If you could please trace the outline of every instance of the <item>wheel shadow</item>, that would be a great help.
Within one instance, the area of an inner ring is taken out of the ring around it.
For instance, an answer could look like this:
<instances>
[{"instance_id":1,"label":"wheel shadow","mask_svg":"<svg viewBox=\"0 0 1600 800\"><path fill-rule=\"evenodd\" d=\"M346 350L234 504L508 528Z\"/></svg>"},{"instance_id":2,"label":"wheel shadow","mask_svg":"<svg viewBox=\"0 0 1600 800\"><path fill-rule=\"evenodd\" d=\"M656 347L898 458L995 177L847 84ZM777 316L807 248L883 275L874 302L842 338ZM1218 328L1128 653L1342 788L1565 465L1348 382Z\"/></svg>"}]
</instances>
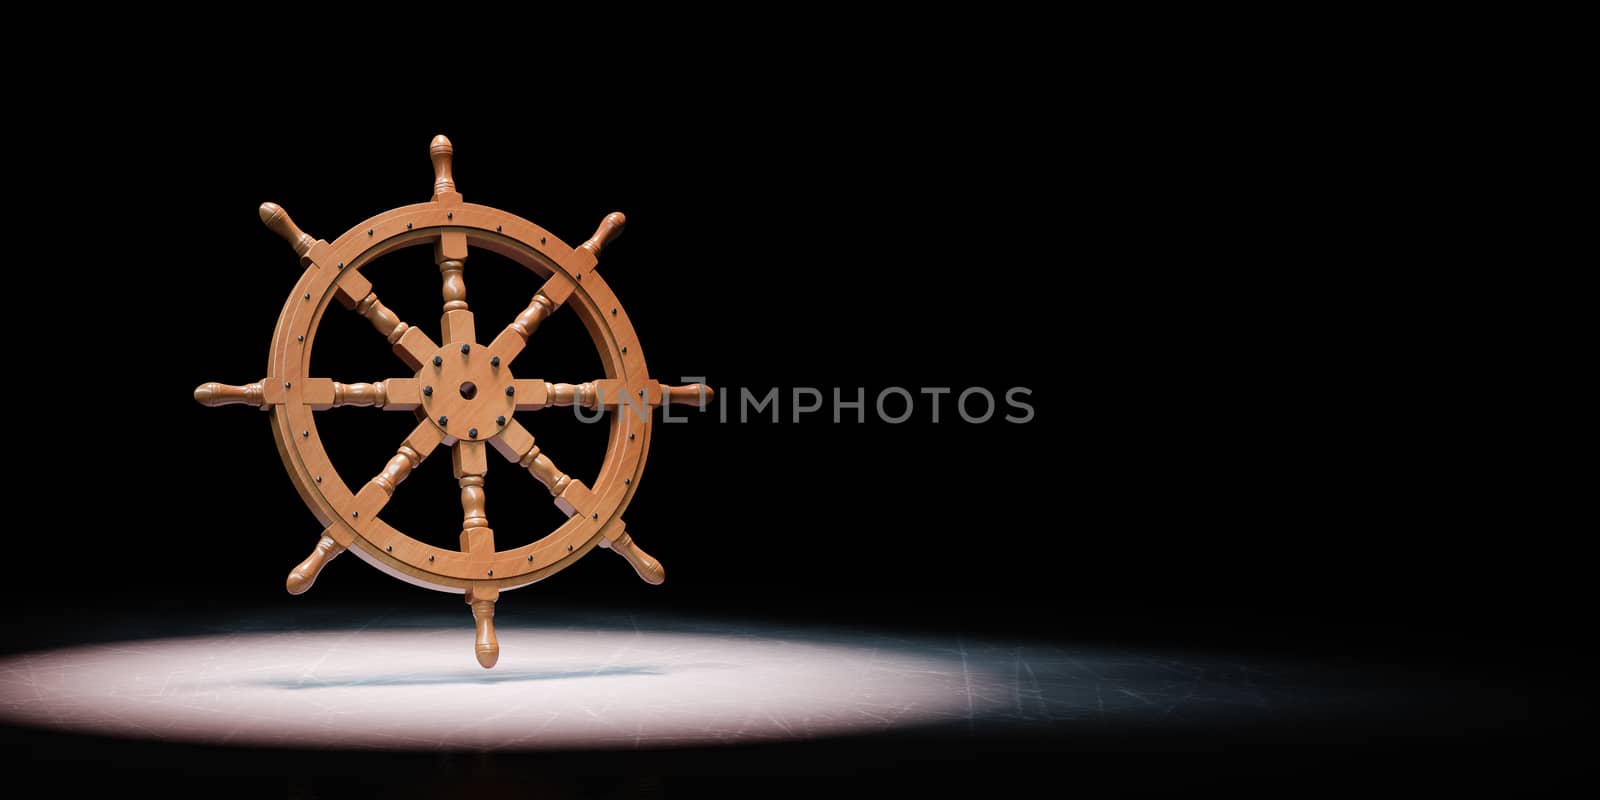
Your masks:
<instances>
[{"instance_id":1,"label":"wheel shadow","mask_svg":"<svg viewBox=\"0 0 1600 800\"><path fill-rule=\"evenodd\" d=\"M653 667L608 667L594 670L574 670L470 673L464 672L433 673L372 677L364 677L262 681L251 684L256 686L292 690L381 686L402 686L467 684L490 685L494 684L626 676L658 676L670 674L668 669Z\"/></svg>"}]
</instances>

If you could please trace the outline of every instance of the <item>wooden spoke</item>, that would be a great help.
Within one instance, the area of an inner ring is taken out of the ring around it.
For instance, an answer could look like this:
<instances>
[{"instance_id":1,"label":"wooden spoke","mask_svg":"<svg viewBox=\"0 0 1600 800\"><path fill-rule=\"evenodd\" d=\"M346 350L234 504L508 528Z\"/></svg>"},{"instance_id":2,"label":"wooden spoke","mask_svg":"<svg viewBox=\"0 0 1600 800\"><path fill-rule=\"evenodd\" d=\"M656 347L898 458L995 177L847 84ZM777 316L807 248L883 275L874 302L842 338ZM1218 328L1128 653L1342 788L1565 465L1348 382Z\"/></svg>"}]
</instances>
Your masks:
<instances>
[{"instance_id":1,"label":"wooden spoke","mask_svg":"<svg viewBox=\"0 0 1600 800\"><path fill-rule=\"evenodd\" d=\"M411 473L443 440L443 433L429 421L424 420L417 426L387 463L382 471L367 482L357 494L350 517L346 522L359 531L367 528L393 495L396 489Z\"/></svg>"},{"instance_id":2,"label":"wooden spoke","mask_svg":"<svg viewBox=\"0 0 1600 800\"><path fill-rule=\"evenodd\" d=\"M550 316L560 304L546 292L551 285L565 279L551 278L534 296L528 305L491 344L491 349L508 362L515 358L524 348L528 340L544 320Z\"/></svg>"},{"instance_id":3,"label":"wooden spoke","mask_svg":"<svg viewBox=\"0 0 1600 800\"><path fill-rule=\"evenodd\" d=\"M620 212L612 212L604 218L591 238L583 243L579 247L597 258L604 247L620 234L626 222L626 217Z\"/></svg>"},{"instance_id":4,"label":"wooden spoke","mask_svg":"<svg viewBox=\"0 0 1600 800\"><path fill-rule=\"evenodd\" d=\"M475 655L482 668L491 668L497 663L499 650L493 622L495 605L499 595L499 590L494 584L479 583L465 593L465 599L472 611L476 628L475 647Z\"/></svg>"},{"instance_id":5,"label":"wooden spoke","mask_svg":"<svg viewBox=\"0 0 1600 800\"><path fill-rule=\"evenodd\" d=\"M443 280L442 294L444 299L444 308L446 312L457 310L468 310L468 305L465 300L465 291L463 274L464 259L447 257L439 259L438 264Z\"/></svg>"},{"instance_id":6,"label":"wooden spoke","mask_svg":"<svg viewBox=\"0 0 1600 800\"><path fill-rule=\"evenodd\" d=\"M398 448L396 455L392 457L381 472L370 481L369 485L375 485L391 498L396 489L409 475L414 468L420 464L423 459L422 455L407 445L403 445Z\"/></svg>"},{"instance_id":7,"label":"wooden spoke","mask_svg":"<svg viewBox=\"0 0 1600 800\"><path fill-rule=\"evenodd\" d=\"M572 384L542 382L547 405L561 407L581 406L585 408L596 408L603 404L603 400L595 382L588 382L580 384Z\"/></svg>"},{"instance_id":8,"label":"wooden spoke","mask_svg":"<svg viewBox=\"0 0 1600 800\"><path fill-rule=\"evenodd\" d=\"M466 475L457 479L461 490L461 501L463 509L462 551L467 552L484 548L473 547L468 533L475 530L489 530L485 507L486 499L483 487L485 482L483 475Z\"/></svg>"},{"instance_id":9,"label":"wooden spoke","mask_svg":"<svg viewBox=\"0 0 1600 800\"><path fill-rule=\"evenodd\" d=\"M315 240L300 229L292 220L286 211L275 203L267 202L259 206L258 213L263 223L274 233L285 239L295 251L296 255L304 259L315 244Z\"/></svg>"},{"instance_id":10,"label":"wooden spoke","mask_svg":"<svg viewBox=\"0 0 1600 800\"><path fill-rule=\"evenodd\" d=\"M331 528L323 533L311 554L291 571L286 581L286 590L292 595L299 595L309 590L325 565L346 549L332 537Z\"/></svg>"},{"instance_id":11,"label":"wooden spoke","mask_svg":"<svg viewBox=\"0 0 1600 800\"><path fill-rule=\"evenodd\" d=\"M667 403L700 406L706 405L714 395L714 390L702 384L694 384L683 386L666 386L650 380L639 389L631 391L624 382L616 379L605 379L577 384L553 383L537 379L516 379L515 383L516 410L536 410L550 406L561 407L578 406L589 409L615 410L620 407L632 407L644 416L644 409Z\"/></svg>"},{"instance_id":12,"label":"wooden spoke","mask_svg":"<svg viewBox=\"0 0 1600 800\"><path fill-rule=\"evenodd\" d=\"M379 407L386 410L411 411L421 406L421 396L416 378L393 378L372 383L342 383L323 378L309 378L300 383L303 399L314 411L343 406ZM276 404L285 402L287 388L269 378L259 382L238 386L209 382L201 385L194 390L195 401L209 407L240 404L260 407L265 410Z\"/></svg>"},{"instance_id":13,"label":"wooden spoke","mask_svg":"<svg viewBox=\"0 0 1600 800\"><path fill-rule=\"evenodd\" d=\"M529 304L491 344L491 349L507 361L514 359L525 347L528 340L541 323L563 304L575 286L566 275L558 274L549 279L536 293ZM591 262L597 259L602 249L620 233L625 223L625 216L619 212L613 212L605 217L594 235L575 250L588 256Z\"/></svg>"},{"instance_id":14,"label":"wooden spoke","mask_svg":"<svg viewBox=\"0 0 1600 800\"><path fill-rule=\"evenodd\" d=\"M470 344L475 342L474 320L465 298L463 271L468 252L466 234L458 230L447 230L442 233L434 251L442 279L443 313L441 321L442 336L446 344ZM453 147L447 138L441 135L435 137L430 146L430 155L435 171L434 198L435 202L455 202L460 200L452 174Z\"/></svg>"},{"instance_id":15,"label":"wooden spoke","mask_svg":"<svg viewBox=\"0 0 1600 800\"><path fill-rule=\"evenodd\" d=\"M547 456L543 454L538 445L532 445L528 451L518 460L518 464L527 470L548 489L553 496L560 495L570 482L570 477L559 470Z\"/></svg>"},{"instance_id":16,"label":"wooden spoke","mask_svg":"<svg viewBox=\"0 0 1600 800\"><path fill-rule=\"evenodd\" d=\"M652 585L658 585L664 582L664 570L659 561L647 554L635 544L628 533L624 532L614 540L601 539L601 546L610 548L628 561L642 580Z\"/></svg>"},{"instance_id":17,"label":"wooden spoke","mask_svg":"<svg viewBox=\"0 0 1600 800\"><path fill-rule=\"evenodd\" d=\"M208 382L194 389L194 397L197 402L208 407L242 404L267 408L264 398L263 382L237 386Z\"/></svg>"},{"instance_id":18,"label":"wooden spoke","mask_svg":"<svg viewBox=\"0 0 1600 800\"><path fill-rule=\"evenodd\" d=\"M588 382L580 384L545 383L547 404L559 407L570 407L578 404L585 408L595 408L604 404L595 382Z\"/></svg>"},{"instance_id":19,"label":"wooden spoke","mask_svg":"<svg viewBox=\"0 0 1600 800\"><path fill-rule=\"evenodd\" d=\"M505 457L526 469L547 488L553 496L559 496L572 483L572 479L556 467L534 442L534 437L519 423L513 419L491 443Z\"/></svg>"},{"instance_id":20,"label":"wooden spoke","mask_svg":"<svg viewBox=\"0 0 1600 800\"><path fill-rule=\"evenodd\" d=\"M602 389L606 381L576 384L552 383L536 379L516 379L515 384L516 410L535 410L551 406L563 407L578 406L592 409L600 407L603 401L614 405L617 399L616 388Z\"/></svg>"},{"instance_id":21,"label":"wooden spoke","mask_svg":"<svg viewBox=\"0 0 1600 800\"><path fill-rule=\"evenodd\" d=\"M466 292L463 275L464 263L468 253L468 247L465 234L459 231L445 231L436 246L435 255L442 277L443 315L440 321L445 344L474 343L475 339L473 316L465 299Z\"/></svg>"},{"instance_id":22,"label":"wooden spoke","mask_svg":"<svg viewBox=\"0 0 1600 800\"><path fill-rule=\"evenodd\" d=\"M390 344L396 344L410 329L410 325L400 320L396 314L379 300L375 292L370 292L357 302L353 310L369 321L380 334L384 336Z\"/></svg>"},{"instance_id":23,"label":"wooden spoke","mask_svg":"<svg viewBox=\"0 0 1600 800\"><path fill-rule=\"evenodd\" d=\"M710 387L699 383L682 386L663 386L664 401L671 404L690 405L698 407L706 407L714 395L714 390Z\"/></svg>"},{"instance_id":24,"label":"wooden spoke","mask_svg":"<svg viewBox=\"0 0 1600 800\"><path fill-rule=\"evenodd\" d=\"M398 378L370 383L356 383L346 384L322 378L310 378L303 382L303 395L307 404L316 410L347 406L366 407L375 407L387 410L408 411L419 407L421 398L414 378Z\"/></svg>"},{"instance_id":25,"label":"wooden spoke","mask_svg":"<svg viewBox=\"0 0 1600 800\"><path fill-rule=\"evenodd\" d=\"M445 135L436 135L430 143L430 156L435 172L435 180L433 189L435 201L446 195L457 194L456 187L452 173L453 145Z\"/></svg>"},{"instance_id":26,"label":"wooden spoke","mask_svg":"<svg viewBox=\"0 0 1600 800\"><path fill-rule=\"evenodd\" d=\"M460 441L453 448L453 471L460 485L463 520L460 538L462 552L490 554L495 552L493 533L489 527L485 509L484 476L487 470L487 448L482 441ZM498 661L499 649L493 622L495 605L499 592L493 583L477 583L464 594L473 614L475 626L475 657L482 668L492 668Z\"/></svg>"},{"instance_id":27,"label":"wooden spoke","mask_svg":"<svg viewBox=\"0 0 1600 800\"><path fill-rule=\"evenodd\" d=\"M484 476L487 470L487 448L482 441L460 441L454 446L452 456L453 471L460 485L463 520L460 538L461 550L468 553L491 554L495 552L493 533L489 527L485 509ZM464 595L474 617L475 631L474 654L482 668L492 668L498 662L499 648L493 622L495 606L499 595L499 588L491 582L476 582Z\"/></svg>"},{"instance_id":28,"label":"wooden spoke","mask_svg":"<svg viewBox=\"0 0 1600 800\"><path fill-rule=\"evenodd\" d=\"M395 353L412 369L419 368L425 359L439 348L426 334L399 319L397 315L380 301L375 292L368 292L364 297L354 303L353 309L370 322L374 327L392 346Z\"/></svg>"},{"instance_id":29,"label":"wooden spoke","mask_svg":"<svg viewBox=\"0 0 1600 800\"><path fill-rule=\"evenodd\" d=\"M385 382L380 381L373 383L361 383L347 384L334 382L332 386L333 392L332 407L351 406L384 408L388 399Z\"/></svg>"},{"instance_id":30,"label":"wooden spoke","mask_svg":"<svg viewBox=\"0 0 1600 800\"><path fill-rule=\"evenodd\" d=\"M463 520L460 538L462 551L474 553L493 553L495 549L492 529L489 528L485 507L484 478L487 467L487 449L482 441L464 441L456 443L452 455L454 472L460 486Z\"/></svg>"}]
</instances>

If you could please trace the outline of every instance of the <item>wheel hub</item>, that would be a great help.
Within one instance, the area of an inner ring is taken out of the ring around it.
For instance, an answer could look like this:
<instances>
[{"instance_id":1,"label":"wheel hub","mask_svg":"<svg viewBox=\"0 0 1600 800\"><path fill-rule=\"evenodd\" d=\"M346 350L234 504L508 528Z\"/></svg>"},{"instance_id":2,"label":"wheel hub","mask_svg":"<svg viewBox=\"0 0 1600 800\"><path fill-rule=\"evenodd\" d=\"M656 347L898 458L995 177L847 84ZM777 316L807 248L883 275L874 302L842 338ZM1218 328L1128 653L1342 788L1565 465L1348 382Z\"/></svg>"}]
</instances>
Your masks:
<instances>
[{"instance_id":1,"label":"wheel hub","mask_svg":"<svg viewBox=\"0 0 1600 800\"><path fill-rule=\"evenodd\" d=\"M416 379L422 388L422 405L429 419L449 437L458 440L486 440L494 437L509 423L515 410L514 379L509 366L483 346L451 344L440 348L416 372Z\"/></svg>"}]
</instances>

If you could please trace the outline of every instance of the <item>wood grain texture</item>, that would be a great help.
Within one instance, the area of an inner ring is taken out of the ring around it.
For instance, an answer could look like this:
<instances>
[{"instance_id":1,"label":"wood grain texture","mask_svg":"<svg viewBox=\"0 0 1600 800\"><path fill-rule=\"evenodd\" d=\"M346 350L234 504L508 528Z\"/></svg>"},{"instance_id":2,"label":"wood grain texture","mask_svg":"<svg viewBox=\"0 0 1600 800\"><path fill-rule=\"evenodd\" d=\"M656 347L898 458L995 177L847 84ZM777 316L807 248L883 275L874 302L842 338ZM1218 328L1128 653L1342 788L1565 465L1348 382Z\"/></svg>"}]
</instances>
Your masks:
<instances>
[{"instance_id":1,"label":"wood grain texture","mask_svg":"<svg viewBox=\"0 0 1600 800\"><path fill-rule=\"evenodd\" d=\"M453 440L477 441L491 438L501 429L499 418L510 418L516 409L515 378L503 363L496 365L492 354L483 348L462 344L450 344L424 356L418 379L422 384L422 410ZM514 389L510 394L504 390L509 387Z\"/></svg>"},{"instance_id":2,"label":"wood grain texture","mask_svg":"<svg viewBox=\"0 0 1600 800\"><path fill-rule=\"evenodd\" d=\"M310 555L290 572L286 581L286 590L292 595L300 595L310 589L323 568L334 558L345 549L326 531L321 537Z\"/></svg>"},{"instance_id":3,"label":"wood grain texture","mask_svg":"<svg viewBox=\"0 0 1600 800\"><path fill-rule=\"evenodd\" d=\"M385 383L380 381L373 383L360 383L346 384L337 382L333 383L333 407L344 406L373 407L384 408L388 399Z\"/></svg>"},{"instance_id":4,"label":"wood grain texture","mask_svg":"<svg viewBox=\"0 0 1600 800\"><path fill-rule=\"evenodd\" d=\"M714 397L714 390L710 387L698 383L684 386L663 386L666 402L701 407L707 406Z\"/></svg>"},{"instance_id":5,"label":"wood grain texture","mask_svg":"<svg viewBox=\"0 0 1600 800\"><path fill-rule=\"evenodd\" d=\"M376 294L370 292L359 301L354 310L370 322L373 326L391 345L396 343L409 331L410 326L404 322L391 310L381 302Z\"/></svg>"},{"instance_id":6,"label":"wood grain texture","mask_svg":"<svg viewBox=\"0 0 1600 800\"><path fill-rule=\"evenodd\" d=\"M604 218L591 238L579 246L586 250L597 259L605 246L621 234L622 230L626 223L626 217L620 212L612 212Z\"/></svg>"},{"instance_id":7,"label":"wood grain texture","mask_svg":"<svg viewBox=\"0 0 1600 800\"><path fill-rule=\"evenodd\" d=\"M460 488L463 519L460 537L461 551L469 553L493 553L495 548L493 534L486 514L485 475L487 468L487 446L481 441L457 442L452 455L453 470Z\"/></svg>"},{"instance_id":8,"label":"wood grain texture","mask_svg":"<svg viewBox=\"0 0 1600 800\"><path fill-rule=\"evenodd\" d=\"M393 342L392 350L408 366L413 369L419 369L426 357L438 350L438 346L422 331L413 327L408 327L397 341Z\"/></svg>"},{"instance_id":9,"label":"wood grain texture","mask_svg":"<svg viewBox=\"0 0 1600 800\"><path fill-rule=\"evenodd\" d=\"M560 495L567 487L571 480L569 476L559 470L537 445L533 445L519 459L518 463L545 486L552 495Z\"/></svg>"},{"instance_id":10,"label":"wood grain texture","mask_svg":"<svg viewBox=\"0 0 1600 800\"><path fill-rule=\"evenodd\" d=\"M460 310L465 310L469 307L465 300L466 293L463 275L464 261L451 259L438 262L443 281L442 290L445 311Z\"/></svg>"},{"instance_id":11,"label":"wood grain texture","mask_svg":"<svg viewBox=\"0 0 1600 800\"><path fill-rule=\"evenodd\" d=\"M475 653L478 663L485 669L495 667L499 656L499 647L494 628L495 601L487 599L469 599L475 625Z\"/></svg>"},{"instance_id":12,"label":"wood grain texture","mask_svg":"<svg viewBox=\"0 0 1600 800\"><path fill-rule=\"evenodd\" d=\"M485 482L483 476L464 476L458 479L461 492L461 503L463 510L463 518L462 527L464 531L476 528L488 528L488 520L486 514L486 497L483 487Z\"/></svg>"},{"instance_id":13,"label":"wood grain texture","mask_svg":"<svg viewBox=\"0 0 1600 800\"><path fill-rule=\"evenodd\" d=\"M306 378L301 381L301 398L311 409L319 411L341 407L366 407L377 408L387 411L412 411L420 405L421 396L417 380L409 378L393 378L370 383L343 383L324 378Z\"/></svg>"},{"instance_id":14,"label":"wood grain texture","mask_svg":"<svg viewBox=\"0 0 1600 800\"><path fill-rule=\"evenodd\" d=\"M340 304L352 309L373 290L359 272L373 253L387 252L397 243L428 245L437 240L420 231L450 223L445 208L426 204L405 207L365 220L332 243L319 245L317 268L308 269L285 308L271 358L273 370L294 383L292 390L274 376L265 401L278 403L272 430L302 497L322 521L347 521L334 527L335 537L373 566L402 580L447 592L483 583L510 588L530 584L568 566L594 546L597 528L620 513L628 495L622 489L622 476L636 481L649 440L648 427L635 428L640 438L608 447L600 488L607 492L593 505L602 519L579 524L571 520L534 542L486 554L473 553L470 545L459 551L422 544L380 519L368 520L389 496L378 487L342 479L319 443L318 429L307 412L332 407L333 380L303 377L318 318L330 293ZM450 211L473 247L487 247L546 277L544 290L573 300L578 316L601 348L601 359L610 369L631 370L644 377L643 362L631 353L619 362L616 348L603 344L617 339L634 340L624 313L601 316L618 302L598 276L581 292L572 292L573 279L549 273L552 258L558 266L574 254L552 234L522 219L483 207L460 204ZM412 377L386 379L386 410L418 409L423 383ZM360 523L352 527L348 522L352 511L360 513ZM579 482L570 480L557 503ZM522 249L509 249L504 244L514 238ZM617 328L615 334L601 334L602 326Z\"/></svg>"},{"instance_id":15,"label":"wood grain texture","mask_svg":"<svg viewBox=\"0 0 1600 800\"><path fill-rule=\"evenodd\" d=\"M208 382L196 388L194 392L194 399L203 406L212 407L237 404L256 406L263 406L264 402L263 384L260 382L239 386L228 385L212 382Z\"/></svg>"},{"instance_id":16,"label":"wood grain texture","mask_svg":"<svg viewBox=\"0 0 1600 800\"><path fill-rule=\"evenodd\" d=\"M429 151L435 174L433 192L435 196L457 192L453 174L453 146L448 138L441 134L434 137L430 144Z\"/></svg>"},{"instance_id":17,"label":"wood grain texture","mask_svg":"<svg viewBox=\"0 0 1600 800\"><path fill-rule=\"evenodd\" d=\"M546 392L548 399L548 404L559 407L570 407L576 405L588 408L595 408L601 403L594 381L580 384L552 383L546 383Z\"/></svg>"},{"instance_id":18,"label":"wood grain texture","mask_svg":"<svg viewBox=\"0 0 1600 800\"><path fill-rule=\"evenodd\" d=\"M420 586L466 594L477 628L476 654L486 668L499 659L492 618L500 590L528 585L560 571L601 543L619 552L647 581L658 582L665 573L624 532L621 516L637 488L651 438L650 415L611 414L607 449L592 488L558 468L511 415L521 406L599 405L614 395L644 409L666 402L704 403L709 396L693 387L664 387L650 379L636 334L616 295L593 267L627 222L620 213L608 214L585 243L572 248L553 233L505 211L463 202L453 174L453 145L442 135L429 144L434 175L432 200L387 210L358 223L331 243L308 236L278 205L265 204L259 212L264 225L291 244L303 268L274 330L265 379L245 386L206 383L195 390L196 401L209 405L247 404L274 411L268 416L275 442L296 489L325 529L311 555L293 570L285 586L296 593L310 587L325 564L346 548L385 573ZM425 544L378 518L395 490L439 444L453 447L462 512L460 550ZM420 417L415 429L372 479L350 483L339 473L322 442L313 414L341 406L411 411ZM528 544L496 551L484 495L487 444L525 469L547 488L568 519L554 531ZM366 318L414 373L365 383L348 383L310 376L311 352L323 313L336 302ZM382 303L361 270L395 249L434 246L444 307L442 347ZM477 343L463 279L469 246L502 255L544 280L533 300L487 345ZM517 381L508 367L547 318L566 308L578 316L600 356L604 377L577 384Z\"/></svg>"},{"instance_id":19,"label":"wood grain texture","mask_svg":"<svg viewBox=\"0 0 1600 800\"><path fill-rule=\"evenodd\" d=\"M664 569L658 561L646 553L635 544L629 534L624 533L614 540L601 540L601 546L608 547L623 557L633 567L640 578L651 585L658 585L664 582Z\"/></svg>"},{"instance_id":20,"label":"wood grain texture","mask_svg":"<svg viewBox=\"0 0 1600 800\"><path fill-rule=\"evenodd\" d=\"M528 305L513 321L508 327L509 331L515 334L525 343L538 328L543 321L554 311L555 305L544 293L536 293Z\"/></svg>"},{"instance_id":21,"label":"wood grain texture","mask_svg":"<svg viewBox=\"0 0 1600 800\"><path fill-rule=\"evenodd\" d=\"M413 469L421 463L422 457L414 450L408 446L402 445L380 473L372 479L372 483L382 489L386 495L392 496L395 490L409 475Z\"/></svg>"},{"instance_id":22,"label":"wood grain texture","mask_svg":"<svg viewBox=\"0 0 1600 800\"><path fill-rule=\"evenodd\" d=\"M316 241L299 228L292 220L287 212L275 203L267 202L261 205L258 211L261 221L273 232L289 242L298 257L306 257Z\"/></svg>"}]
</instances>

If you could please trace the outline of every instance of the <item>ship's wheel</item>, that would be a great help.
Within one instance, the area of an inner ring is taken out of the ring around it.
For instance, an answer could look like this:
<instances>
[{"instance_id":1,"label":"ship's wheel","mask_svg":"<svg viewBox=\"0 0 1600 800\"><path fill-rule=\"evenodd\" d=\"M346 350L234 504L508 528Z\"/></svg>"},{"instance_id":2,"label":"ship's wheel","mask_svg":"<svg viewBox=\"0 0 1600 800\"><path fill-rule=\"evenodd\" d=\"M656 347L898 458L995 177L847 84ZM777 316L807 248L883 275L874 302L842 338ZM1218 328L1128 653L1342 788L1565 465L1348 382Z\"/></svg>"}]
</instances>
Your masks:
<instances>
[{"instance_id":1,"label":"ship's wheel","mask_svg":"<svg viewBox=\"0 0 1600 800\"><path fill-rule=\"evenodd\" d=\"M634 544L621 519L646 464L654 407L666 403L705 405L712 392L701 385L667 387L651 379L630 319L597 269L599 254L625 223L622 213L609 213L589 240L574 248L527 220L495 208L464 203L451 174L452 144L439 135L429 147L435 176L432 201L390 209L358 224L330 243L301 232L282 208L269 202L259 208L264 224L291 244L303 269L274 330L266 378L240 387L207 382L193 393L203 405L249 404L268 410L280 455L298 491L325 529L310 556L290 572L286 584L291 595L306 592L329 561L347 549L389 575L420 586L465 595L476 623L476 659L487 669L499 659L492 615L501 591L526 586L562 570L599 544L623 556L646 582L659 585L665 577L660 564ZM419 421L381 472L353 490L333 465L319 436L316 412L344 405L413 413ZM442 445L450 448L463 514L459 551L433 546L402 533L380 514L405 477ZM308 373L321 316L336 302L368 319L411 373L370 383L345 383ZM485 481L490 449L532 474L569 518L554 531L528 545L499 551L485 511ZM432 244L442 278L443 310L440 341L401 320L380 301L361 269L392 250ZM608 448L593 488L560 471L513 412L574 405L610 411ZM587 329L603 361L604 377L575 385L513 376L512 363L544 320L564 306L572 308ZM462 274L472 247L503 255L546 279L524 311L486 343L479 341Z\"/></svg>"}]
</instances>

